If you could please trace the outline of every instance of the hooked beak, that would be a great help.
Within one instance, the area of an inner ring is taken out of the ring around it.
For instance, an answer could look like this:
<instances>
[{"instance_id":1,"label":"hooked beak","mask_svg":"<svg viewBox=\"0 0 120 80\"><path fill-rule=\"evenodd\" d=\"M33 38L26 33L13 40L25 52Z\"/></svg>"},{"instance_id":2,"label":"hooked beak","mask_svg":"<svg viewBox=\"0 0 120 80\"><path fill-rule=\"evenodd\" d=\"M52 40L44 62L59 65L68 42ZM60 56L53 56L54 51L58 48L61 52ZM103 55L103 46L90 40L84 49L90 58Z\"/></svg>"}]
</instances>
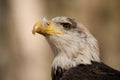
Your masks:
<instances>
[{"instance_id":1,"label":"hooked beak","mask_svg":"<svg viewBox=\"0 0 120 80\"><path fill-rule=\"evenodd\" d=\"M32 31L33 34L38 33L44 35L51 35L60 34L64 34L64 33L60 31L56 28L54 27L54 23L50 21L49 21L45 18L43 18L42 21L39 21L36 23L35 24Z\"/></svg>"}]
</instances>

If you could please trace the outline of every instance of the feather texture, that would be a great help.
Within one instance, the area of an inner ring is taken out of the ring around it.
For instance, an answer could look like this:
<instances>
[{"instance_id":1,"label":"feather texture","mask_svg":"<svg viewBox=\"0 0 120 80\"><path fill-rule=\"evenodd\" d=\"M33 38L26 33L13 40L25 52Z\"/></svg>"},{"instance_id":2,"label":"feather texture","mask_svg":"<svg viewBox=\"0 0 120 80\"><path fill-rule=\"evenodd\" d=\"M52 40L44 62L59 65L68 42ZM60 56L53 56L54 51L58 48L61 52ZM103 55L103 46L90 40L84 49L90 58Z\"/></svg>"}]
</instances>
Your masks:
<instances>
[{"instance_id":1,"label":"feather texture","mask_svg":"<svg viewBox=\"0 0 120 80\"><path fill-rule=\"evenodd\" d=\"M103 63L93 62L91 63L93 64L86 64L88 65L82 64L81 64L75 67L73 67L68 70L63 70L65 71L61 73L61 70L60 73L58 69L56 74L52 73L52 80L120 80L120 72L111 68ZM60 69L62 70L62 68L57 68ZM61 75L62 73L62 77Z\"/></svg>"}]
</instances>

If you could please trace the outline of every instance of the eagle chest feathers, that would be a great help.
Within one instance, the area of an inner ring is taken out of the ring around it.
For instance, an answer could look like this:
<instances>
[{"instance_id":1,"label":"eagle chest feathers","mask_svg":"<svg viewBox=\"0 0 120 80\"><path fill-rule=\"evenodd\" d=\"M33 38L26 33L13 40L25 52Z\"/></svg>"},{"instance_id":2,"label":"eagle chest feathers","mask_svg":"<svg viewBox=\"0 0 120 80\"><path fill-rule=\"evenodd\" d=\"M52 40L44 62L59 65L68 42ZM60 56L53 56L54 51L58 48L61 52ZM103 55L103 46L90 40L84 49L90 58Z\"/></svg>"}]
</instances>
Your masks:
<instances>
[{"instance_id":1,"label":"eagle chest feathers","mask_svg":"<svg viewBox=\"0 0 120 80\"><path fill-rule=\"evenodd\" d=\"M52 80L115 80L120 80L120 72L111 68L103 63L101 61L99 55L99 48L97 42L97 41L88 30L85 26L84 26L78 21L74 19L66 17L57 17L55 18L54 18L50 21L46 20L45 18L41 21L36 23L33 29L33 34L37 33L41 34L45 36L52 49L55 56L54 60L53 61L51 74L52 76Z\"/></svg>"}]
</instances>

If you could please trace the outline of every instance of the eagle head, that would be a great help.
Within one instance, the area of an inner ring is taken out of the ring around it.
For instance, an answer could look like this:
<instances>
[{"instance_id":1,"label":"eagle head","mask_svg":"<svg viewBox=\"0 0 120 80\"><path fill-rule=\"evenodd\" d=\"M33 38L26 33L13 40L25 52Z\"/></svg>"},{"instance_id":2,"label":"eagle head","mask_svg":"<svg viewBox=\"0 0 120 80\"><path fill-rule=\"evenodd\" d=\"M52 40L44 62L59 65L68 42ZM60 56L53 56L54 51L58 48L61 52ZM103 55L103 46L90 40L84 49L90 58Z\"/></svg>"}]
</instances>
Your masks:
<instances>
[{"instance_id":1,"label":"eagle head","mask_svg":"<svg viewBox=\"0 0 120 80\"><path fill-rule=\"evenodd\" d=\"M53 63L53 67L56 68L59 66L65 69L69 69L71 67L78 66L76 65L83 64L91 64L91 61L95 61L98 62L100 61L99 54L99 50L98 46L97 41L84 25L82 24L78 21L74 19L66 17L56 17L51 20L47 20L44 18L43 20L36 23L33 29L33 34L38 33L43 35L47 38L46 39L50 45L55 55L55 57Z\"/></svg>"}]
</instances>

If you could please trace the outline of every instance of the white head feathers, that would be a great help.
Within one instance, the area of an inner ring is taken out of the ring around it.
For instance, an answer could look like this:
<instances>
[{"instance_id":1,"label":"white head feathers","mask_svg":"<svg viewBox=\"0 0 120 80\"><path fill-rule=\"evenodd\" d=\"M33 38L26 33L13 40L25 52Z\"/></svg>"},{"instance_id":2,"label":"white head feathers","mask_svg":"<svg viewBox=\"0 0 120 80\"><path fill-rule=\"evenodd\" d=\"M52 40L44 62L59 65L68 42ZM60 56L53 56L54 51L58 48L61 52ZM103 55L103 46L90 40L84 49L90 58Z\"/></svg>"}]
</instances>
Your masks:
<instances>
[{"instance_id":1,"label":"white head feathers","mask_svg":"<svg viewBox=\"0 0 120 80\"><path fill-rule=\"evenodd\" d=\"M100 62L99 54L99 50L98 46L97 41L85 27L86 26L84 26L79 22L73 19L65 17L55 17L57 18L53 18L52 21L53 22L57 24L56 27L58 27L58 30L60 25L61 27L61 24L65 23L69 23L71 26L71 28L67 30L61 29L60 30L65 32L67 34L63 35L62 35L48 36L47 39L51 46L55 55L55 58L53 62L53 67L56 68L58 67L56 66L59 66L63 68L68 69L71 67L74 67L80 64L91 64L91 61Z\"/></svg>"}]
</instances>

